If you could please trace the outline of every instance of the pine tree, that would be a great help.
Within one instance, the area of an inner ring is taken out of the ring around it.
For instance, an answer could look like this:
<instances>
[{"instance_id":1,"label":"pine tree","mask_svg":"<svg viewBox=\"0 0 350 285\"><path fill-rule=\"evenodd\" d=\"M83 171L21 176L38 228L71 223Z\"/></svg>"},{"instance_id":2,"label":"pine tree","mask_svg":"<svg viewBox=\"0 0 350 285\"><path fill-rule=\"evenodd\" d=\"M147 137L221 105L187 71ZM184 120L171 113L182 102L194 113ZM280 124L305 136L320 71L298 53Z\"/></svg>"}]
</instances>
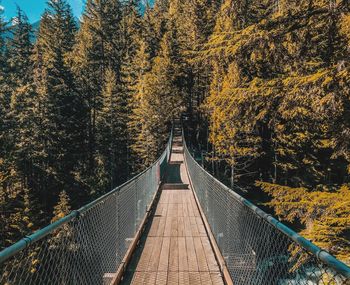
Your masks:
<instances>
[{"instance_id":1,"label":"pine tree","mask_svg":"<svg viewBox=\"0 0 350 285\"><path fill-rule=\"evenodd\" d=\"M0 215L0 225L1 229L0 230L1 234L0 245L1 251L6 245L6 233L8 233L7 229L8 225L8 218L6 214L8 206L7 195L4 188L3 184L5 179L4 180L4 175L2 167L3 162L4 161L0 160L1 171L0 172L0 210L1 208Z\"/></svg>"},{"instance_id":2,"label":"pine tree","mask_svg":"<svg viewBox=\"0 0 350 285\"><path fill-rule=\"evenodd\" d=\"M26 187L26 186L22 181L20 173L17 172L14 165L0 161L0 165L1 169L0 173L0 204L2 211L1 215L3 226L2 230L3 234L0 241L0 246L3 247L8 246L20 240L23 236L31 234L41 226L43 217L41 208L34 191ZM6 166L6 170L2 168Z\"/></svg>"},{"instance_id":3,"label":"pine tree","mask_svg":"<svg viewBox=\"0 0 350 285\"><path fill-rule=\"evenodd\" d=\"M6 149L8 145L6 134L7 134L6 130L8 129L7 122L7 111L9 107L9 93L7 79L7 63L5 55L6 49L4 39L4 35L7 28L5 20L3 14L3 10L0 10L0 107L1 105L0 112L0 158L4 158L6 154Z\"/></svg>"},{"instance_id":4,"label":"pine tree","mask_svg":"<svg viewBox=\"0 0 350 285\"><path fill-rule=\"evenodd\" d=\"M1 206L0 217L1 219L0 224L1 228L0 248L4 248L8 246L15 241L17 237L16 235L18 232L14 233L11 229L10 217L11 209L13 205L13 199L10 194L8 186L13 173L11 174L10 165L6 159L0 158L0 208ZM15 238L12 237L15 236Z\"/></svg>"},{"instance_id":5,"label":"pine tree","mask_svg":"<svg viewBox=\"0 0 350 285\"><path fill-rule=\"evenodd\" d=\"M15 158L18 169L21 173L23 183L29 188L30 178L33 174L31 161L33 157L34 148L33 135L36 131L34 126L36 119L34 110L35 108L35 99L36 95L32 83L32 75L33 63L31 58L33 47L31 41L32 34L31 27L25 14L18 7L17 15L15 19L16 25L13 31L13 38L8 43L8 52L7 54L9 67L8 72L9 77L8 81L11 86L11 95L10 108L8 114L9 121L11 122L11 133L8 134L13 140Z\"/></svg>"},{"instance_id":6,"label":"pine tree","mask_svg":"<svg viewBox=\"0 0 350 285\"><path fill-rule=\"evenodd\" d=\"M122 65L126 58L132 58L135 54L139 40L143 30L142 22L142 18L139 10L141 5L140 0L128 0L122 8L121 30L123 41L122 56L123 54Z\"/></svg>"},{"instance_id":7,"label":"pine tree","mask_svg":"<svg viewBox=\"0 0 350 285\"><path fill-rule=\"evenodd\" d=\"M2 70L0 71L4 72L3 68L6 66L4 64L5 60L5 56L4 58L5 50L5 43L4 36L7 29L7 24L4 17L4 12L2 8L0 11L0 32L1 36L0 41L0 55L1 62L2 64L0 65L2 68Z\"/></svg>"},{"instance_id":8,"label":"pine tree","mask_svg":"<svg viewBox=\"0 0 350 285\"><path fill-rule=\"evenodd\" d=\"M13 198L13 213L10 214L10 227L12 228L11 233L16 233L15 237L12 241L16 241L20 239L24 236L29 235L33 233L41 226L42 218L42 212L40 208L38 208L38 202L36 198L33 194L30 189L26 188L24 185L19 182L15 182L13 186L14 187L18 188L18 191Z\"/></svg>"},{"instance_id":9,"label":"pine tree","mask_svg":"<svg viewBox=\"0 0 350 285\"><path fill-rule=\"evenodd\" d=\"M13 126L12 133L14 150L13 151L14 159L22 178L23 183L28 187L35 189L37 186L33 178L35 175L35 161L37 157L38 146L36 142L38 130L35 124L38 120L38 116L36 112L37 105L35 101L37 97L37 95L31 83L27 83L15 89L15 91L12 95L11 102L11 112L10 114Z\"/></svg>"},{"instance_id":10,"label":"pine tree","mask_svg":"<svg viewBox=\"0 0 350 285\"><path fill-rule=\"evenodd\" d=\"M183 95L182 86L183 80L181 67L178 63L178 48L174 31L168 31L164 36L162 40L160 54L154 60L152 68L148 73L144 75L142 82L144 82L143 86L139 89L137 104L134 111L135 118L139 118L142 116L139 126L141 126L138 136L132 148L143 161L145 165L149 165L153 162L163 149L171 122L179 113L183 102Z\"/></svg>"},{"instance_id":11,"label":"pine tree","mask_svg":"<svg viewBox=\"0 0 350 285\"><path fill-rule=\"evenodd\" d=\"M121 29L122 13L122 7L120 1L104 0L89 0L86 5L86 9L82 18L81 26L76 38L76 43L72 51L69 55L69 62L75 77L79 94L83 98L87 105L87 144L83 171L80 178L84 184L89 185L91 194L95 191L102 192L111 189L97 189L101 186L95 174L109 177L110 173L102 173L106 170L101 169L101 165L98 152L106 146L98 144L108 138L103 138L104 134L99 131L103 130L97 126L99 118L102 114L103 102L103 90L107 70L109 69L115 74L117 87L120 88L121 76L121 64L123 56L122 50L125 45ZM119 148L125 149L124 145ZM118 136L123 136L121 132Z\"/></svg>"},{"instance_id":12,"label":"pine tree","mask_svg":"<svg viewBox=\"0 0 350 285\"><path fill-rule=\"evenodd\" d=\"M200 0L188 2L180 0L171 2L169 8L167 26L168 30L176 29L176 35L179 47L180 59L185 74L184 78L187 79L183 82L185 94L185 100L190 113L196 112L199 116L199 108L207 94L210 69L207 61L196 61L195 56L201 47L206 41L212 31L217 8L217 4L210 1L204 1Z\"/></svg>"},{"instance_id":13,"label":"pine tree","mask_svg":"<svg viewBox=\"0 0 350 285\"><path fill-rule=\"evenodd\" d=\"M129 0L123 7L123 16L121 21L123 42L122 57L120 72L120 81L118 85L120 95L119 96L123 98L123 102L120 102L124 107L125 124L120 136L124 137L124 144L121 145L120 149L127 149L123 157L127 165L121 165L123 170L120 172L126 171L127 176L130 176L130 172L132 172L134 168L134 159L130 150L134 134L129 132L128 126L130 121L130 116L132 108L132 102L135 95L135 87L137 84L139 67L137 61L138 51L143 43L143 33L144 29L142 17L140 13L141 5L141 1L135 0Z\"/></svg>"},{"instance_id":14,"label":"pine tree","mask_svg":"<svg viewBox=\"0 0 350 285\"><path fill-rule=\"evenodd\" d=\"M66 192L67 191L61 191L59 195L59 199L55 207L54 206L53 217L51 221L52 222L54 222L62 218L70 213L71 209L70 204L70 200Z\"/></svg>"},{"instance_id":15,"label":"pine tree","mask_svg":"<svg viewBox=\"0 0 350 285\"><path fill-rule=\"evenodd\" d=\"M11 127L8 120L8 113L10 102L9 90L8 85L7 64L6 55L5 57L6 49L4 35L7 29L7 24L4 18L2 9L0 9L0 208L1 206L0 215L1 220L0 224L1 228L0 248L3 248L9 245L12 241L10 237L11 233L9 225L10 224L9 213L11 206L8 188L8 182L10 174L11 161L9 153L12 149L12 142L9 138L8 134Z\"/></svg>"},{"instance_id":16,"label":"pine tree","mask_svg":"<svg viewBox=\"0 0 350 285\"><path fill-rule=\"evenodd\" d=\"M9 72L12 76L11 83L16 87L28 82L31 76L32 70L32 60L31 62L32 49L33 47L31 42L32 36L32 28L29 22L27 17L22 10L18 6L17 10L17 14L13 21L15 23L15 27L13 29L13 36L10 41L8 45L8 50L7 54L8 58Z\"/></svg>"},{"instance_id":17,"label":"pine tree","mask_svg":"<svg viewBox=\"0 0 350 285\"><path fill-rule=\"evenodd\" d=\"M76 91L75 83L73 81L73 76L67 63L67 55L72 50L75 40L76 24L70 7L65 0L50 1L47 9L42 17L34 50L34 81L35 91L38 95L38 102L36 111L38 118L37 124L40 131L37 135L39 168L44 181L39 185L42 198L49 208L59 188L66 187L78 197L86 196L82 184L77 187L77 169L82 158L84 148L85 122L86 114L85 103Z\"/></svg>"},{"instance_id":18,"label":"pine tree","mask_svg":"<svg viewBox=\"0 0 350 285\"><path fill-rule=\"evenodd\" d=\"M167 6L166 1L159 0L161 1L155 1L154 8L147 6L146 10L143 16L143 25L144 27L143 36L149 48L151 59L158 55L160 48L160 44L164 34L166 31L167 18L166 17Z\"/></svg>"},{"instance_id":19,"label":"pine tree","mask_svg":"<svg viewBox=\"0 0 350 285\"><path fill-rule=\"evenodd\" d=\"M145 107L144 104L145 81L146 75L151 70L150 61L150 55L148 51L148 47L145 41L141 41L138 49L130 67L133 72L129 74L127 81L130 89L130 95L128 103L128 107L130 110L128 121L128 132L130 139L129 143L129 147L131 150L132 162L131 169L135 171L144 166L142 161L138 155L141 150L140 146L135 143L142 140L142 131L144 116L143 111Z\"/></svg>"},{"instance_id":20,"label":"pine tree","mask_svg":"<svg viewBox=\"0 0 350 285\"><path fill-rule=\"evenodd\" d=\"M68 254L61 256L58 254L52 254L53 258L53 262L55 262L55 266L62 272L61 279L63 280L67 279L68 280L70 279L66 270L64 270L68 265L70 261L69 254L70 251L74 251L74 248L79 245L74 245L72 241L72 237L74 233L72 226L68 223L66 223L56 229L52 234L49 240L50 250L53 251L60 251L64 250ZM53 217L51 223L58 221L70 213L71 210L69 197L66 191L62 190L59 195L59 198L53 212Z\"/></svg>"},{"instance_id":21,"label":"pine tree","mask_svg":"<svg viewBox=\"0 0 350 285\"><path fill-rule=\"evenodd\" d=\"M102 92L102 106L101 111L97 119L97 126L99 133L99 151L100 157L103 167L105 178L100 177L100 181L106 181L106 184L100 188L103 189L111 189L117 185L121 184L126 179L127 171L126 163L127 159L127 143L126 139L127 135L127 121L128 117L126 107L127 109L127 100L122 92L118 92L117 80L116 73L111 69L106 69L104 86Z\"/></svg>"}]
</instances>

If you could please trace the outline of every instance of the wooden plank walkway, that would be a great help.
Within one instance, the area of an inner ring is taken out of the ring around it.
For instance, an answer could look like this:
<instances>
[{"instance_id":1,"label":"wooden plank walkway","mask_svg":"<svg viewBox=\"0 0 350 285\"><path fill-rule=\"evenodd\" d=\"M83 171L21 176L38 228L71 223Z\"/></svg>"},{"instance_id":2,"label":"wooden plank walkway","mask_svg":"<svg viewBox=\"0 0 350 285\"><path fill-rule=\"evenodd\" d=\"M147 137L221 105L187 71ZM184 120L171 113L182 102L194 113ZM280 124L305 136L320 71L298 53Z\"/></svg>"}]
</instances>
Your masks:
<instances>
[{"instance_id":1,"label":"wooden plank walkway","mask_svg":"<svg viewBox=\"0 0 350 285\"><path fill-rule=\"evenodd\" d=\"M128 277L122 282L125 284L144 285L159 285L163 284L176 285L220 285L224 284L217 262L197 205L193 192L189 185L189 180L185 166L183 154L182 139L180 135L174 137L172 153L166 181L161 190L160 198L157 204L155 212L151 220L147 236L145 237L138 256L134 258L134 265L128 269Z\"/></svg>"}]
</instances>

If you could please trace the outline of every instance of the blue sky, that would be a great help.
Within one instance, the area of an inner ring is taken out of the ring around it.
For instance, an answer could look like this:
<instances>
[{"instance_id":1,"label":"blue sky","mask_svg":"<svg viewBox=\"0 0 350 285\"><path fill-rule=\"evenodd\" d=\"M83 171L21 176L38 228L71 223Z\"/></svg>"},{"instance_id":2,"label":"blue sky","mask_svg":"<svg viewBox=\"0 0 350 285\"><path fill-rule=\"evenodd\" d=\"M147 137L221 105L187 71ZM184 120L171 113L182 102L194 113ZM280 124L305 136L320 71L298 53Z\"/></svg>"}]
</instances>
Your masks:
<instances>
[{"instance_id":1,"label":"blue sky","mask_svg":"<svg viewBox=\"0 0 350 285\"><path fill-rule=\"evenodd\" d=\"M16 13L16 4L26 13L28 17L30 22L33 23L39 20L41 15L45 9L47 0L0 0L0 9L4 9L4 16L8 22ZM83 4L84 0L67 0L71 6L75 16L79 17L83 9Z\"/></svg>"}]
</instances>

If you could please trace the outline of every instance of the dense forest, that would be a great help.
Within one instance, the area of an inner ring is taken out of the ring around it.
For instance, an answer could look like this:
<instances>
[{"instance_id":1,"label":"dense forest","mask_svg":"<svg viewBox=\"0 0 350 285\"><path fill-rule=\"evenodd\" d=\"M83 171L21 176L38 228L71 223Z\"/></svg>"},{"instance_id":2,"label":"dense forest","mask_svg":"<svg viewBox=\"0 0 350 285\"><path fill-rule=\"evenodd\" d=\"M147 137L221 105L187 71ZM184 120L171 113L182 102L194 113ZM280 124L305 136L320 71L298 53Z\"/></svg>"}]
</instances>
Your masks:
<instances>
[{"instance_id":1,"label":"dense forest","mask_svg":"<svg viewBox=\"0 0 350 285\"><path fill-rule=\"evenodd\" d=\"M205 159L214 174L222 172L233 187L238 187L262 197L268 195L268 205L280 219L296 225L301 234L350 264L350 4L348 0L192 0L158 0L143 11L140 0L88 0L82 17L77 23L66 0L49 0L35 35L25 14L19 8L17 17L10 24L0 17L0 249L5 247L117 186L151 164L163 150L174 118L185 112L193 144L206 151ZM10 30L13 35L7 38L3 36Z\"/></svg>"}]
</instances>

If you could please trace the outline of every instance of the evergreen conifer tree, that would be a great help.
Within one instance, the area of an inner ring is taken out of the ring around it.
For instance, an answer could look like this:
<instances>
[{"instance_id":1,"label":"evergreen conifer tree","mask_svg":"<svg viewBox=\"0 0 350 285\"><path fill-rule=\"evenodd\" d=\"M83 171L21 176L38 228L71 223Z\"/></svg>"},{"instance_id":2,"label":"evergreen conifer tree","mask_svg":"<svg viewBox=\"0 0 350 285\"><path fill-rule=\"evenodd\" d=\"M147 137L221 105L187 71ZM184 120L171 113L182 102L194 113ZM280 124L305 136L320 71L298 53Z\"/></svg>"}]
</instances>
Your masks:
<instances>
[{"instance_id":1,"label":"evergreen conifer tree","mask_svg":"<svg viewBox=\"0 0 350 285\"><path fill-rule=\"evenodd\" d=\"M168 134L169 126L174 118L178 115L183 102L183 93L182 89L183 75L181 67L178 62L178 46L176 40L175 31L166 32L162 40L160 53L154 60L152 68L148 73L144 75L142 82L143 86L139 89L138 100L134 112L134 117L143 117L139 126L141 126L138 136L134 144L133 148L140 158L144 161L145 165L150 165L160 153L163 149L164 143Z\"/></svg>"},{"instance_id":2,"label":"evergreen conifer tree","mask_svg":"<svg viewBox=\"0 0 350 285\"><path fill-rule=\"evenodd\" d=\"M54 222L62 218L70 213L71 209L70 204L70 200L66 192L67 191L61 191L59 195L59 197L58 202L54 208L52 222Z\"/></svg>"},{"instance_id":3,"label":"evergreen conifer tree","mask_svg":"<svg viewBox=\"0 0 350 285\"><path fill-rule=\"evenodd\" d=\"M66 187L78 197L85 194L82 185L76 186L76 172L83 155L85 127L85 103L76 91L73 76L67 63L67 55L72 50L75 40L76 24L70 7L65 0L48 1L49 7L42 17L34 50L34 84L38 102L36 111L38 118L37 125L40 129L36 139L40 162L38 166L43 176L43 180L40 185L42 198L48 207L51 206L59 188Z\"/></svg>"},{"instance_id":4,"label":"evergreen conifer tree","mask_svg":"<svg viewBox=\"0 0 350 285\"><path fill-rule=\"evenodd\" d=\"M122 6L119 1L105 0L89 0L86 4L85 12L82 18L81 26L76 38L76 43L72 51L69 56L69 61L76 80L78 92L87 104L87 145L83 172L80 178L90 187L92 194L96 191L103 192L110 189L110 185L105 190L105 183L100 184L99 176L110 177L111 168L104 169L100 161L99 152L105 152L106 146L100 143L111 141L110 134L106 137L105 127L101 127L101 117L105 116L102 110L106 104L104 90L106 79L106 74L113 74L118 91L118 93L121 89L121 68L123 56L123 48L127 39L123 38L121 20L122 22ZM122 132L118 133L119 138L118 142L123 144L115 147L122 150L126 149L125 127ZM125 174L121 174L118 183L125 180ZM123 168L118 167L119 170L111 169L117 173L122 172ZM115 164L115 162L109 161L108 165ZM116 89L112 92L115 96ZM120 157L121 162L125 157Z\"/></svg>"},{"instance_id":5,"label":"evergreen conifer tree","mask_svg":"<svg viewBox=\"0 0 350 285\"><path fill-rule=\"evenodd\" d=\"M127 100L122 92L118 92L118 85L116 74L112 69L106 69L104 86L102 92L102 106L100 114L97 119L97 125L99 132L99 151L103 165L105 175L108 179L101 179L101 181L105 180L109 182L101 189L111 189L115 186L121 184L126 179L127 171L126 163L127 159L127 124L128 116L126 108L127 108Z\"/></svg>"}]
</instances>

